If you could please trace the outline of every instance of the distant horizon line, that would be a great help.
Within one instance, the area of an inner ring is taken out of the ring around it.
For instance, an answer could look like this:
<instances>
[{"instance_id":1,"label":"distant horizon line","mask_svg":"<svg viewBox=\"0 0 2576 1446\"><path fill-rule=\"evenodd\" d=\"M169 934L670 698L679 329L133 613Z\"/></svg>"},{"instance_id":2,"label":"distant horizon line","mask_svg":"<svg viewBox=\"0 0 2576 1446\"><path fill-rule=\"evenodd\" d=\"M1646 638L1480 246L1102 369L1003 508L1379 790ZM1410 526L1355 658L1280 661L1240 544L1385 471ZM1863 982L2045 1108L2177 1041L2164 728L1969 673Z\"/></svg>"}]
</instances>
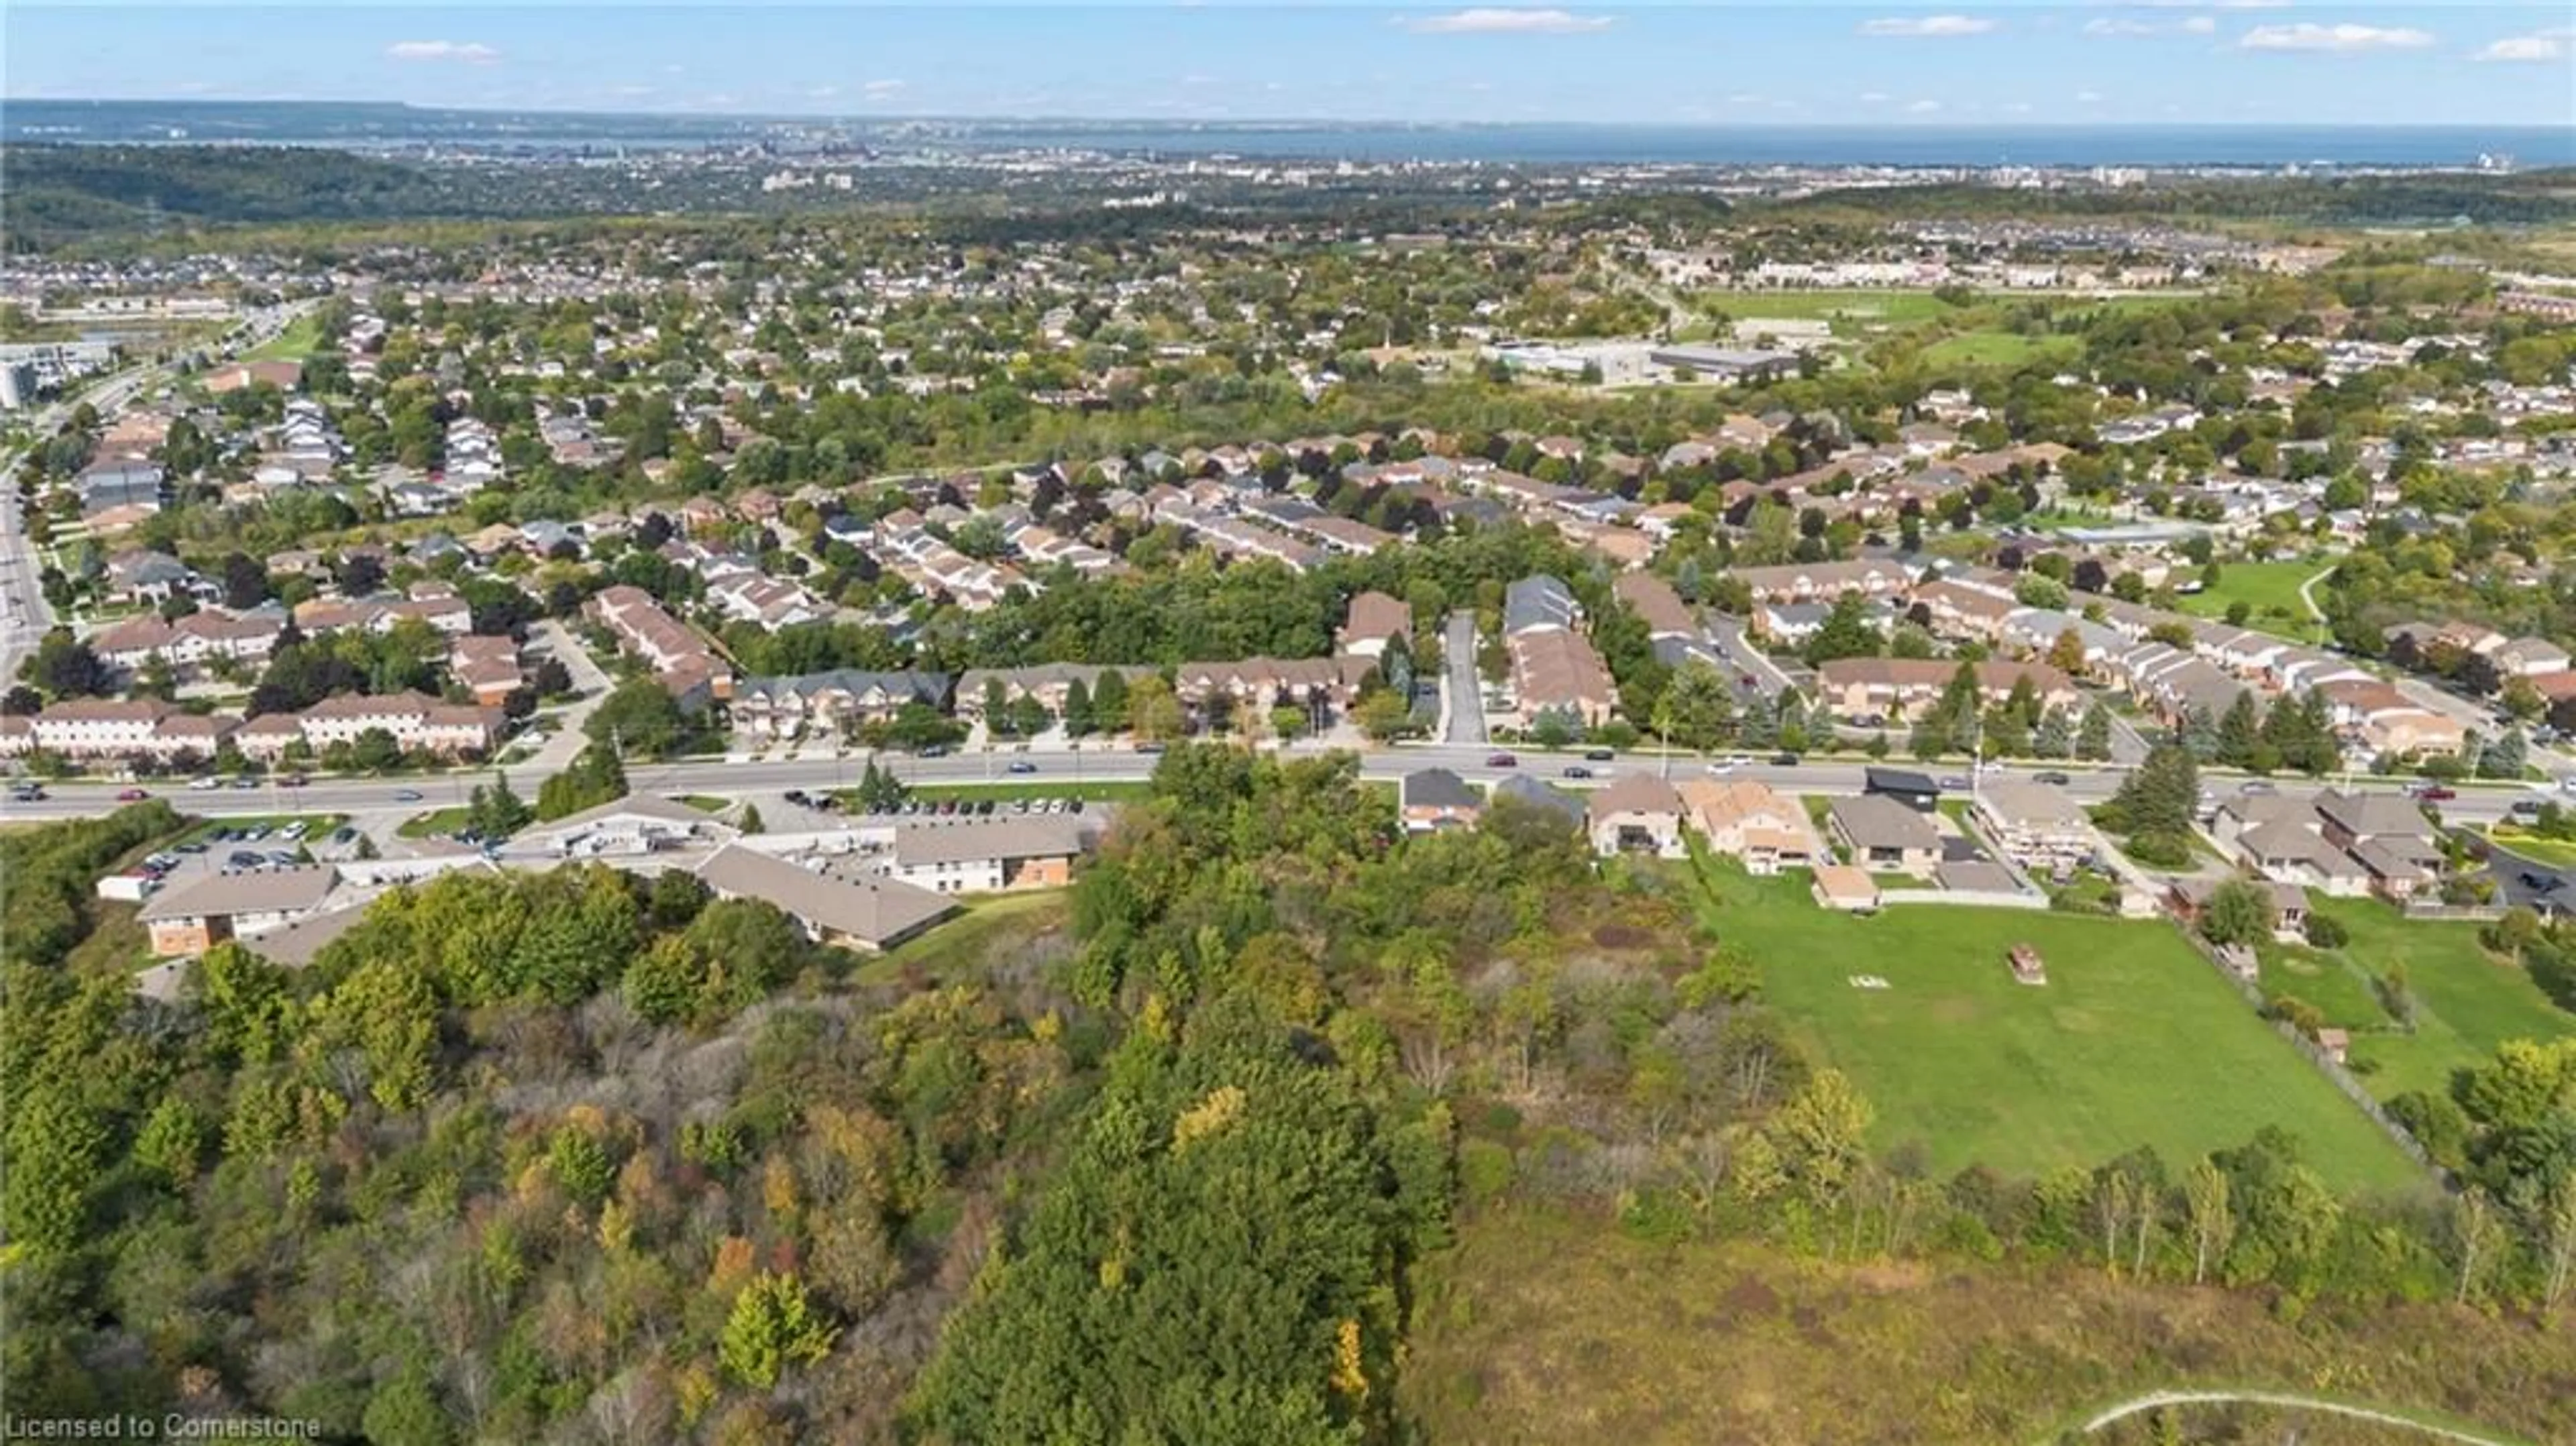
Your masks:
<instances>
[{"instance_id":1,"label":"distant horizon line","mask_svg":"<svg viewBox=\"0 0 2576 1446\"><path fill-rule=\"evenodd\" d=\"M2528 121L2365 121L2254 119L2040 119L2020 117L1837 121L1763 119L1588 120L1574 119L1505 120L1301 117L1181 117L1128 114L1040 114L997 112L866 113L608 109L536 105L425 104L411 101L355 98L244 99L191 96L137 96L31 97L0 94L0 106L156 105L210 107L356 107L440 114L529 115L708 122L845 123L881 124L938 123L1105 125L1174 130L1295 128L1506 131L1548 129L1837 131L1913 133L1990 130L2311 130L2323 132L2564 131L2558 124Z\"/></svg>"}]
</instances>

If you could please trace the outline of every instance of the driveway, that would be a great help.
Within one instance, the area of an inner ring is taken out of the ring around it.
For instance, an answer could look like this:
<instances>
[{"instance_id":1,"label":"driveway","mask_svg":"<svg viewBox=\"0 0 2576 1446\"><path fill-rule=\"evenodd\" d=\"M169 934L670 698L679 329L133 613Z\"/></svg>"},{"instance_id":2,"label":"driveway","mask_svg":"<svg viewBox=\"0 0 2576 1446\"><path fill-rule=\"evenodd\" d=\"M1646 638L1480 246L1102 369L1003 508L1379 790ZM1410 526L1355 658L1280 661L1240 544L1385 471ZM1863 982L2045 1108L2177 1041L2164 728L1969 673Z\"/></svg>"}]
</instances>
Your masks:
<instances>
[{"instance_id":1,"label":"driveway","mask_svg":"<svg viewBox=\"0 0 2576 1446\"><path fill-rule=\"evenodd\" d=\"M1450 744L1483 745L1489 738L1483 710L1482 687L1477 668L1477 637L1474 613L1462 610L1451 614L1443 641L1445 681L1443 741Z\"/></svg>"}]
</instances>

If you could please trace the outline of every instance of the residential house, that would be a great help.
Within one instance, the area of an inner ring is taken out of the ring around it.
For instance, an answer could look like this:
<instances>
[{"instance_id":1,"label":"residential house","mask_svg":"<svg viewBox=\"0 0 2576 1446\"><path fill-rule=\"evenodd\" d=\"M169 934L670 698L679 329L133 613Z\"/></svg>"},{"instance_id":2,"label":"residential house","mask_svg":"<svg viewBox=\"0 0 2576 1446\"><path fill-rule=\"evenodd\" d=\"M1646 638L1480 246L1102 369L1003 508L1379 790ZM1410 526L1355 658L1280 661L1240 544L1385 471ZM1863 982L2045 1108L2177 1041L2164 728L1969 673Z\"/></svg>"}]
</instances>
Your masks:
<instances>
[{"instance_id":1,"label":"residential house","mask_svg":"<svg viewBox=\"0 0 2576 1446\"><path fill-rule=\"evenodd\" d=\"M136 917L147 928L152 954L162 957L201 955L220 942L282 928L319 911L339 881L337 871L327 866L207 874L148 899Z\"/></svg>"},{"instance_id":2,"label":"residential house","mask_svg":"<svg viewBox=\"0 0 2576 1446\"><path fill-rule=\"evenodd\" d=\"M1411 610L1405 603L1383 592L1365 591L1354 596L1349 603L1345 623L1336 636L1337 651L1342 654L1372 658L1380 657L1390 640L1409 637L1411 630Z\"/></svg>"},{"instance_id":3,"label":"residential house","mask_svg":"<svg viewBox=\"0 0 2576 1446\"><path fill-rule=\"evenodd\" d=\"M1404 775L1399 784L1400 811L1405 828L1413 832L1429 832L1447 828L1473 825L1481 817L1485 804L1484 796L1453 772L1444 768L1425 768Z\"/></svg>"},{"instance_id":4,"label":"residential house","mask_svg":"<svg viewBox=\"0 0 2576 1446\"><path fill-rule=\"evenodd\" d=\"M1873 872L1902 872L1929 880L1941 859L1941 848L1937 831L1924 815L1881 794L1833 799L1828 808L1828 826L1833 836L1848 850L1853 862Z\"/></svg>"},{"instance_id":5,"label":"residential house","mask_svg":"<svg viewBox=\"0 0 2576 1446\"><path fill-rule=\"evenodd\" d=\"M2328 790L2317 797L2314 806L2325 841L2348 852L2368 873L2374 893L2400 901L2437 883L2445 862L2430 825L2416 802L2397 794Z\"/></svg>"},{"instance_id":6,"label":"residential house","mask_svg":"<svg viewBox=\"0 0 2576 1446\"><path fill-rule=\"evenodd\" d=\"M521 687L524 679L517 642L506 636L468 635L456 639L451 648L448 667L451 677L474 696L478 706L500 708L512 692Z\"/></svg>"},{"instance_id":7,"label":"residential house","mask_svg":"<svg viewBox=\"0 0 2576 1446\"><path fill-rule=\"evenodd\" d=\"M908 671L878 672L844 669L802 675L743 679L734 686L730 715L736 732L756 738L790 738L810 730L838 734L860 723L890 719L909 703L944 710L949 696L950 676L941 673Z\"/></svg>"},{"instance_id":8,"label":"residential house","mask_svg":"<svg viewBox=\"0 0 2576 1446\"><path fill-rule=\"evenodd\" d=\"M1784 868L1813 866L1816 852L1804 811L1794 800L1780 798L1765 784L1748 779L1720 780L1697 778L1683 781L1677 788L1688 822L1712 853L1739 858L1751 875L1772 876Z\"/></svg>"},{"instance_id":9,"label":"residential house","mask_svg":"<svg viewBox=\"0 0 2576 1446\"><path fill-rule=\"evenodd\" d=\"M2052 785L2007 778L1985 783L1977 792L1970 809L1980 827L2003 854L2026 869L2052 873L2072 870L2087 860L2094 851L2094 833L2081 807L2060 789Z\"/></svg>"},{"instance_id":10,"label":"residential house","mask_svg":"<svg viewBox=\"0 0 2576 1446\"><path fill-rule=\"evenodd\" d=\"M1087 850L1081 817L1072 815L1024 815L907 821L898 824L886 866L890 876L922 889L941 894L976 893L1069 886L1074 862Z\"/></svg>"},{"instance_id":11,"label":"residential house","mask_svg":"<svg viewBox=\"0 0 2576 1446\"><path fill-rule=\"evenodd\" d=\"M1617 701L1616 686L1609 669L1589 640L1578 632L1555 626L1537 626L1508 634L1506 642L1517 708L1511 720L1526 728L1551 715L1573 727L1590 728L1608 722Z\"/></svg>"},{"instance_id":12,"label":"residential house","mask_svg":"<svg viewBox=\"0 0 2576 1446\"><path fill-rule=\"evenodd\" d=\"M2308 903L2305 891L2295 883L2259 879L2271 912L2271 932L2276 942L2290 944L2304 942ZM2175 915L2186 924L2196 923L2210 899L2227 880L2193 877L2174 879L2167 900Z\"/></svg>"},{"instance_id":13,"label":"residential house","mask_svg":"<svg viewBox=\"0 0 2576 1446\"><path fill-rule=\"evenodd\" d=\"M804 865L734 844L719 849L697 866L696 875L720 899L762 899L797 920L815 942L869 952L888 950L923 933L958 910L952 899L896 878L848 872L817 860Z\"/></svg>"},{"instance_id":14,"label":"residential house","mask_svg":"<svg viewBox=\"0 0 2576 1446\"><path fill-rule=\"evenodd\" d=\"M1672 786L1647 773L1631 773L1592 793L1586 801L1587 831L1597 855L1644 852L1668 859L1686 855L1681 832L1683 802Z\"/></svg>"},{"instance_id":15,"label":"residential house","mask_svg":"<svg viewBox=\"0 0 2576 1446\"><path fill-rule=\"evenodd\" d=\"M2509 639L2495 651L2493 661L2506 676L2533 677L2570 671L2571 660L2567 650L2540 637L2522 636Z\"/></svg>"},{"instance_id":16,"label":"residential house","mask_svg":"<svg viewBox=\"0 0 2576 1446\"><path fill-rule=\"evenodd\" d=\"M1864 657L1829 660L1818 669L1818 696L1835 717L1850 718L1877 716L1900 721L1935 705L1963 665L1973 667L1982 706L1990 707L2006 699L2024 680L2033 686L2043 708L2078 709L2082 701L2070 679L2054 666L2036 662L1986 661L1968 665L1948 660Z\"/></svg>"},{"instance_id":17,"label":"residential house","mask_svg":"<svg viewBox=\"0 0 2576 1446\"><path fill-rule=\"evenodd\" d=\"M1831 602L1848 591L1872 598L1899 597L1912 590L1913 574L1901 564L1876 558L1734 569L1732 575L1746 584L1756 602Z\"/></svg>"},{"instance_id":18,"label":"residential house","mask_svg":"<svg viewBox=\"0 0 2576 1446\"><path fill-rule=\"evenodd\" d=\"M602 590L584 605L584 614L616 637L622 647L652 666L665 688L686 705L731 693L731 673L702 636L673 618L651 595L631 585L619 584Z\"/></svg>"},{"instance_id":19,"label":"residential house","mask_svg":"<svg viewBox=\"0 0 2576 1446\"><path fill-rule=\"evenodd\" d=\"M74 761L152 760L164 765L184 759L208 759L237 728L240 720L228 717L192 715L158 699L76 699L53 703L34 715L0 717L0 756L20 756L32 751Z\"/></svg>"}]
</instances>

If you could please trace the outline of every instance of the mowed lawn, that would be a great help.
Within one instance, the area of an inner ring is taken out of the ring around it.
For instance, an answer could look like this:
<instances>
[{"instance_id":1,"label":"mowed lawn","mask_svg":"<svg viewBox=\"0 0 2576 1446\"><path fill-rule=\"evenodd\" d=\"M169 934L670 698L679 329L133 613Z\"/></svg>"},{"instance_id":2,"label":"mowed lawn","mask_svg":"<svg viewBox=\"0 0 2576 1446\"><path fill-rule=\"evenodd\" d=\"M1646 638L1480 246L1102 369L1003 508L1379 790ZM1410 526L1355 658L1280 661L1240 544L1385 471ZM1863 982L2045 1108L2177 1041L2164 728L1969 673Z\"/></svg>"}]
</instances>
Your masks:
<instances>
[{"instance_id":1,"label":"mowed lawn","mask_svg":"<svg viewBox=\"0 0 2576 1446\"><path fill-rule=\"evenodd\" d=\"M2576 1017L2556 1007L2520 967L2490 955L2478 944L2478 924L2408 921L2394 907L2375 900L2327 899L2311 895L2311 907L2338 920L2351 935L2340 954L2377 977L2402 961L2418 1008L2414 1032L2356 1034L2348 1052L2352 1062L2366 1067L2363 1079L2383 1100L2412 1090L2445 1093L2454 1070L2486 1061L2500 1044L2515 1039L2554 1040L2576 1031Z\"/></svg>"},{"instance_id":2,"label":"mowed lawn","mask_svg":"<svg viewBox=\"0 0 2576 1446\"><path fill-rule=\"evenodd\" d=\"M1827 320L1865 325L1908 326L1949 314L1956 309L1926 290L1821 289L1729 290L1698 293L1691 298L1701 309L1720 311L1733 320Z\"/></svg>"},{"instance_id":3,"label":"mowed lawn","mask_svg":"<svg viewBox=\"0 0 2576 1446\"><path fill-rule=\"evenodd\" d=\"M320 350L322 341L321 320L317 314L309 312L298 317L270 340L242 354L244 361L275 360L303 360Z\"/></svg>"},{"instance_id":4,"label":"mowed lawn","mask_svg":"<svg viewBox=\"0 0 2576 1446\"><path fill-rule=\"evenodd\" d=\"M1819 1057L1846 1071L1876 1107L1880 1145L1919 1141L1942 1173L1977 1163L2029 1177L2066 1164L2090 1166L2146 1144L2176 1167L2276 1124L2296 1135L2319 1173L2343 1189L2406 1186L2418 1174L2397 1148L2268 1026L2166 923L1994 909L1898 906L1866 919L1827 913L1811 904L1804 876L1759 881L1713 859L1707 873L1718 896L1708 915L1723 939L1747 950L1761 964L1766 995ZM2013 942L2034 944L2048 966L2047 985L2015 984L2004 958ZM1886 989L1855 988L1854 975L1883 977Z\"/></svg>"},{"instance_id":5,"label":"mowed lawn","mask_svg":"<svg viewBox=\"0 0 2576 1446\"><path fill-rule=\"evenodd\" d=\"M1919 360L1926 366L2020 366L2039 359L2070 360L2081 353L2082 345L2078 337L2055 335L2028 336L2001 330L1971 330L1941 339L1923 349Z\"/></svg>"},{"instance_id":6,"label":"mowed lawn","mask_svg":"<svg viewBox=\"0 0 2576 1446\"><path fill-rule=\"evenodd\" d=\"M2177 600L2180 610L2197 616L2222 617L2233 602L2242 601L2248 605L2250 623L2288 624L2295 629L2311 620L2299 594L2300 585L2331 565L2324 562L2294 561L2244 562L2221 560L2218 584L2199 593L2180 595Z\"/></svg>"}]
</instances>

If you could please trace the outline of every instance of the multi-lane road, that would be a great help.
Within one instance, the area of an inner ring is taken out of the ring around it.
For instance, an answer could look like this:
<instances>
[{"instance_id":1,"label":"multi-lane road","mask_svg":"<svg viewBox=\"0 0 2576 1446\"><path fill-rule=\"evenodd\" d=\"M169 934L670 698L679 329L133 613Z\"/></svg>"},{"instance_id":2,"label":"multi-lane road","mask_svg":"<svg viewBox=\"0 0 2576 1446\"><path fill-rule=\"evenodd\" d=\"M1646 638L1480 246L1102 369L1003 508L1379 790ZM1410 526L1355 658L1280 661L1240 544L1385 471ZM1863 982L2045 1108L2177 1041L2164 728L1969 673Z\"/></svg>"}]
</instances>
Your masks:
<instances>
[{"instance_id":1,"label":"multi-lane road","mask_svg":"<svg viewBox=\"0 0 2576 1446\"><path fill-rule=\"evenodd\" d=\"M411 778L319 779L292 791L270 784L253 790L190 790L183 784L142 784L186 811L212 816L268 816L284 811L359 814L415 812L456 803L489 773L454 773ZM1362 775L1388 781L1425 767L1447 767L1471 782L1491 782L1518 772L1574 788L1598 786L1625 774L1658 773L1677 781L1708 771L1700 757L1632 752L1593 762L1578 753L1519 752L1513 767L1494 766L1488 746L1439 743L1372 750L1361 755ZM1108 747L1081 751L999 751L926 758L897 754L876 755L878 765L913 783L1070 783L1145 779L1158 761L1153 755ZM633 791L666 795L767 796L790 790L823 791L855 785L869 759L856 753L844 758L761 761L702 760L633 767L628 776ZM1758 761L1731 768L1728 775L1758 780L1786 792L1830 796L1862 793L1867 762L1817 759L1784 766ZM84 816L112 809L123 784L54 783L42 801L0 801L0 820ZM2056 772L2066 775L2069 795L2086 804L2107 800L2118 788L2126 769L2061 764L1988 768L1982 780ZM2464 788L2441 808L2455 822L2490 822L2507 816L2514 802L2534 796L2529 788ZM2332 784L2299 780L2257 781L2211 774L2206 787L2221 796L2247 788L2310 795ZM508 771L515 790L531 797L546 768L524 764ZM1965 764L1921 770L1966 785ZM1589 780L1567 780L1562 771L1579 765L1591 772ZM1013 762L1027 762L1034 774L1011 774Z\"/></svg>"}]
</instances>

